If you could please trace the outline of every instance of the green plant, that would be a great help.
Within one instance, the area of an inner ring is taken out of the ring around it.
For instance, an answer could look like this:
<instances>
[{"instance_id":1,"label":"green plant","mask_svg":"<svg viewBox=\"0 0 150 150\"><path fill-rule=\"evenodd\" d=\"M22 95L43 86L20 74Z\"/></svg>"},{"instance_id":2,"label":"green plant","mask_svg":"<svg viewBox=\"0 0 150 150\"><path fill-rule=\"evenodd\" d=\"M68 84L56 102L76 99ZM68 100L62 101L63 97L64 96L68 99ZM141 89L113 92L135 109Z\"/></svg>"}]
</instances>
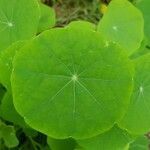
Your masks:
<instances>
[{"instance_id":1,"label":"green plant","mask_svg":"<svg viewBox=\"0 0 150 150\"><path fill-rule=\"evenodd\" d=\"M18 2L15 0L10 1L0 0L0 28L1 32L0 39L0 103L0 149L5 150L9 149L20 150L105 150L139 150L148 149L149 140L145 135L150 129L150 122L149 118L150 114L149 108L150 104L150 72L150 56L149 51L150 47L149 36L149 19L149 8L148 1L140 2L136 0L132 3L126 0L112 0L106 8L105 12L98 25L85 21L74 21L62 28L55 27L55 13L53 9L45 5L38 0L21 0Z\"/></svg>"},{"instance_id":2,"label":"green plant","mask_svg":"<svg viewBox=\"0 0 150 150\"><path fill-rule=\"evenodd\" d=\"M12 88L14 99L14 104L16 109L24 118L27 123L32 127L46 134L55 138L67 138L71 137L77 139L91 137L103 132L113 126L113 124L121 118L125 111L129 103L129 99L132 88L132 65L125 54L117 47L113 44L107 47L106 48L98 33L83 28L79 33L79 28L73 28L69 27L64 29L53 29L38 36L35 40L31 41L31 44L27 44L22 50L17 53L13 62L14 69L11 78ZM110 113L112 117L108 117ZM31 98L29 93L32 93ZM46 120L43 123L42 120Z\"/></svg>"}]
</instances>

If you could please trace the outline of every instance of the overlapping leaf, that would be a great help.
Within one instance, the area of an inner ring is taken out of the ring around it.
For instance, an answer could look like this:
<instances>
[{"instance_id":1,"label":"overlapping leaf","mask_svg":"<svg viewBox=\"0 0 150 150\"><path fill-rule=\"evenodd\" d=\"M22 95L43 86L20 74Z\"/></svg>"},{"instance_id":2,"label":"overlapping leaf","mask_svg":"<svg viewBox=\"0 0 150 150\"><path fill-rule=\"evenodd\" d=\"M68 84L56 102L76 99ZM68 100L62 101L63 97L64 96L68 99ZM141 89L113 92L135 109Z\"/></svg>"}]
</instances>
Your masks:
<instances>
[{"instance_id":1,"label":"overlapping leaf","mask_svg":"<svg viewBox=\"0 0 150 150\"><path fill-rule=\"evenodd\" d=\"M15 130L13 126L11 126L4 124L1 120L0 123L0 139L3 139L5 144L8 148L12 148L17 146L19 143L19 142L16 136Z\"/></svg>"},{"instance_id":2,"label":"overlapping leaf","mask_svg":"<svg viewBox=\"0 0 150 150\"><path fill-rule=\"evenodd\" d=\"M144 19L145 33L146 35L149 39L150 41L150 1L148 0L136 0L135 3L136 3L135 6L136 6L142 11Z\"/></svg>"},{"instance_id":3,"label":"overlapping leaf","mask_svg":"<svg viewBox=\"0 0 150 150\"><path fill-rule=\"evenodd\" d=\"M6 48L14 42L21 40L29 39L36 35L39 22L40 14L40 10L38 4L38 2L34 0L13 0L9 1L5 0L1 0L0 3L0 51L4 50Z\"/></svg>"},{"instance_id":4,"label":"overlapping leaf","mask_svg":"<svg viewBox=\"0 0 150 150\"><path fill-rule=\"evenodd\" d=\"M130 150L148 150L149 148L148 149L149 145L150 142L147 137L143 136L139 137L134 141L134 142L130 144L129 149Z\"/></svg>"},{"instance_id":5,"label":"overlapping leaf","mask_svg":"<svg viewBox=\"0 0 150 150\"><path fill-rule=\"evenodd\" d=\"M16 111L13 104L12 94L9 92L7 92L4 96L1 103L0 108L0 117L1 117L6 120L10 122L12 122L17 125L21 125L19 126L24 127L26 126L24 121L23 119Z\"/></svg>"},{"instance_id":6,"label":"overlapping leaf","mask_svg":"<svg viewBox=\"0 0 150 150\"><path fill-rule=\"evenodd\" d=\"M113 128L106 132L95 137L88 139L83 140L79 140L77 141L80 146L82 146L83 150L127 150L129 146L130 142L132 142L132 138L131 137L126 131L122 130L116 126L113 127Z\"/></svg>"},{"instance_id":7,"label":"overlapping leaf","mask_svg":"<svg viewBox=\"0 0 150 150\"><path fill-rule=\"evenodd\" d=\"M139 57L148 53L150 53L150 48L149 44L150 44L148 39L145 37L141 44L140 48L136 51L135 50L135 54L134 52L130 57L132 59L138 58Z\"/></svg>"},{"instance_id":8,"label":"overlapping leaf","mask_svg":"<svg viewBox=\"0 0 150 150\"><path fill-rule=\"evenodd\" d=\"M10 46L6 49L4 50L6 51L2 51L0 57L0 71L1 69L0 78L0 83L4 85L7 90L11 91L10 78L12 71L13 67L12 69L12 62L15 55L20 48L24 46L22 45L26 45L24 44L28 42L26 41L19 41L15 43Z\"/></svg>"},{"instance_id":9,"label":"overlapping leaf","mask_svg":"<svg viewBox=\"0 0 150 150\"><path fill-rule=\"evenodd\" d=\"M0 112L0 116L4 119L8 121L13 122L13 123L21 126L24 127L25 125L23 118L17 113L14 107L13 102L12 94L11 89L10 78L13 67L12 69L12 62L14 57L17 52L26 42L27 41L20 41L13 44L3 51L1 52L0 59L0 68L1 72L0 77L0 81L5 87L7 91L2 100L1 99Z\"/></svg>"},{"instance_id":10,"label":"overlapping leaf","mask_svg":"<svg viewBox=\"0 0 150 150\"><path fill-rule=\"evenodd\" d=\"M50 28L54 27L55 23L55 14L54 9L41 3L40 1L39 4L41 12L41 16L39 21L38 30L39 33Z\"/></svg>"},{"instance_id":11,"label":"overlapping leaf","mask_svg":"<svg viewBox=\"0 0 150 150\"><path fill-rule=\"evenodd\" d=\"M12 75L12 84L15 107L29 125L35 129L55 138L68 138L72 137L77 139L90 137L99 134L112 127L114 123L120 119L126 110L129 103L129 99L132 88L132 65L123 51L113 44L107 47L105 45L97 32L93 32L92 30L84 29L81 30L80 28L54 29L46 32L34 40L27 46L17 53L13 64L14 68Z\"/></svg>"},{"instance_id":12,"label":"overlapping leaf","mask_svg":"<svg viewBox=\"0 0 150 150\"><path fill-rule=\"evenodd\" d=\"M98 30L103 36L106 40L108 44L110 40L111 41L115 42L118 44L122 47L130 54L136 50L140 47L140 43L142 42L144 34L144 23L143 18L141 12L128 1L126 0L112 0L109 5L106 13L105 13L98 26Z\"/></svg>"},{"instance_id":13,"label":"overlapping leaf","mask_svg":"<svg viewBox=\"0 0 150 150\"><path fill-rule=\"evenodd\" d=\"M71 21L73 22L69 23L70 24L65 27L68 28L77 28L78 30L79 27L85 29L89 29L95 31L96 29L96 25L92 23L85 21Z\"/></svg>"},{"instance_id":14,"label":"overlapping leaf","mask_svg":"<svg viewBox=\"0 0 150 150\"><path fill-rule=\"evenodd\" d=\"M150 118L149 120L150 112L150 108L149 110L150 104L150 54L148 54L141 57L140 57L134 61L135 65L135 74L133 80L134 78L134 90L131 97L131 102L129 106L129 108L126 114L120 124L120 126L131 132L129 133L136 134L140 134L140 135L144 134L150 130Z\"/></svg>"},{"instance_id":15,"label":"overlapping leaf","mask_svg":"<svg viewBox=\"0 0 150 150\"><path fill-rule=\"evenodd\" d=\"M72 139L67 139L61 140L55 139L48 137L47 141L49 146L51 149L52 150L74 150L76 146L76 142Z\"/></svg>"}]
</instances>

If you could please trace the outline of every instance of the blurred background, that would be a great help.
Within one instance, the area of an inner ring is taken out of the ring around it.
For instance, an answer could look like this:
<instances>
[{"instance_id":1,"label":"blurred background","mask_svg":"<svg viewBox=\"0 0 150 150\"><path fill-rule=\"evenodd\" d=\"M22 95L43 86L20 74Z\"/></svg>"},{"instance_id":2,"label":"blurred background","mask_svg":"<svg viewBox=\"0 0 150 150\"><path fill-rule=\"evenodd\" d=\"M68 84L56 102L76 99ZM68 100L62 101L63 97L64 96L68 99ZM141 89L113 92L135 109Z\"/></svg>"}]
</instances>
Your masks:
<instances>
[{"instance_id":1,"label":"blurred background","mask_svg":"<svg viewBox=\"0 0 150 150\"><path fill-rule=\"evenodd\" d=\"M57 17L57 26L63 26L74 20L86 20L94 23L97 24L102 15L101 9L102 9L108 4L110 0L40 0L44 3L48 5L53 7L55 9Z\"/></svg>"}]
</instances>

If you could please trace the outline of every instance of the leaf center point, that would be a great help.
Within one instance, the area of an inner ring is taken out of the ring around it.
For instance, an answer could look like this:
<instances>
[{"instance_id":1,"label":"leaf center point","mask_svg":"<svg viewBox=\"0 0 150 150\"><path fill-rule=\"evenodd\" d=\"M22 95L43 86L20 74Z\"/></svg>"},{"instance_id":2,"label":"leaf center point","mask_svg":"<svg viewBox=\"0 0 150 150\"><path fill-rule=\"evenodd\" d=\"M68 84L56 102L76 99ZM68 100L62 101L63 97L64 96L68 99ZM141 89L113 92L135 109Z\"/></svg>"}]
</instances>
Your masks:
<instances>
[{"instance_id":1,"label":"leaf center point","mask_svg":"<svg viewBox=\"0 0 150 150\"><path fill-rule=\"evenodd\" d=\"M11 27L13 27L13 23L12 22L8 22L8 26Z\"/></svg>"},{"instance_id":2,"label":"leaf center point","mask_svg":"<svg viewBox=\"0 0 150 150\"><path fill-rule=\"evenodd\" d=\"M76 74L74 75L73 75L71 79L73 80L71 81L75 81L74 82L78 80L78 76Z\"/></svg>"},{"instance_id":3,"label":"leaf center point","mask_svg":"<svg viewBox=\"0 0 150 150\"><path fill-rule=\"evenodd\" d=\"M117 31L118 29L118 27L116 26L111 27L113 28L113 30Z\"/></svg>"},{"instance_id":4,"label":"leaf center point","mask_svg":"<svg viewBox=\"0 0 150 150\"><path fill-rule=\"evenodd\" d=\"M140 89L140 93L143 93L144 90L142 86L141 85L139 91Z\"/></svg>"}]
</instances>

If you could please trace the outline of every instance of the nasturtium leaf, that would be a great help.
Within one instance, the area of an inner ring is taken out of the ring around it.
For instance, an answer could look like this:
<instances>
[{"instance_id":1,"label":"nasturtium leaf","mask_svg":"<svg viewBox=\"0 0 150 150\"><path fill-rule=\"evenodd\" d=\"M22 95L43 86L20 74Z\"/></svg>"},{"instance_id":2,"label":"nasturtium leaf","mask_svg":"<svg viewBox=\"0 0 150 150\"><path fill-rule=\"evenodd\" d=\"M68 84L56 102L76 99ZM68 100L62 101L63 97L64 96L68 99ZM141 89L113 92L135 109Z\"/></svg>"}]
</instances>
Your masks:
<instances>
[{"instance_id":1,"label":"nasturtium leaf","mask_svg":"<svg viewBox=\"0 0 150 150\"><path fill-rule=\"evenodd\" d=\"M12 62L15 55L20 48L24 46L27 41L19 41L14 43L6 49L4 50L6 51L2 51L0 57L0 82L1 83L4 85L7 90L11 91L10 78L13 67L12 69Z\"/></svg>"},{"instance_id":2,"label":"nasturtium leaf","mask_svg":"<svg viewBox=\"0 0 150 150\"><path fill-rule=\"evenodd\" d=\"M7 92L4 96L1 102L0 109L0 117L1 117L6 120L10 122L12 122L17 125L20 125L21 127L25 127L26 125L23 119L16 111L13 104L12 94L9 92Z\"/></svg>"},{"instance_id":3,"label":"nasturtium leaf","mask_svg":"<svg viewBox=\"0 0 150 150\"><path fill-rule=\"evenodd\" d=\"M130 150L148 150L148 145L149 147L150 142L148 138L144 136L140 136L142 137L137 138L134 142L130 144L129 149Z\"/></svg>"},{"instance_id":4,"label":"nasturtium leaf","mask_svg":"<svg viewBox=\"0 0 150 150\"><path fill-rule=\"evenodd\" d=\"M135 74L133 78L134 82L134 87L133 92L131 97L131 101L127 112L124 117L120 123L120 125L121 127L126 129L131 133L137 135L135 134L140 134L140 135L144 134L150 130L150 107L150 54L148 54L143 56L142 56L137 59L134 60L135 66Z\"/></svg>"},{"instance_id":5,"label":"nasturtium leaf","mask_svg":"<svg viewBox=\"0 0 150 150\"><path fill-rule=\"evenodd\" d=\"M14 124L18 124L22 126L23 125L25 124L23 120L20 116L16 111L14 107L11 92L10 81L10 77L12 69L12 61L15 54L23 45L25 43L22 41L18 42L17 42L8 48L4 51L1 52L0 59L0 71L1 69L0 80L1 82L6 88L9 92L7 92L2 100L2 103L0 107L0 116L4 119L11 122L14 122Z\"/></svg>"},{"instance_id":6,"label":"nasturtium leaf","mask_svg":"<svg viewBox=\"0 0 150 150\"><path fill-rule=\"evenodd\" d=\"M0 82L4 85L7 90L7 92L3 98L1 102L0 109L0 116L4 119L8 121L13 122L15 124L19 125L23 127L25 127L25 123L23 119L16 111L14 107L13 102L11 90L10 78L11 74L13 67L12 69L12 64L13 58L18 50L27 42L25 41L18 41L10 46L4 51L1 52L0 59L0 68L1 72L0 77Z\"/></svg>"},{"instance_id":7,"label":"nasturtium leaf","mask_svg":"<svg viewBox=\"0 0 150 150\"><path fill-rule=\"evenodd\" d=\"M0 80L7 89L9 91L7 92L2 100L0 107L0 116L4 119L8 121L15 123L13 124L21 125L23 128L25 125L25 123L23 119L16 111L14 107L12 97L10 83L10 77L12 69L12 61L15 54L25 43L26 42L20 41L15 43L4 51L1 52L0 59L0 71L1 69Z\"/></svg>"},{"instance_id":8,"label":"nasturtium leaf","mask_svg":"<svg viewBox=\"0 0 150 150\"><path fill-rule=\"evenodd\" d=\"M135 5L142 11L144 19L144 26L146 36L149 38L150 41L150 0L138 0L134 3L137 3Z\"/></svg>"},{"instance_id":9,"label":"nasturtium leaf","mask_svg":"<svg viewBox=\"0 0 150 150\"><path fill-rule=\"evenodd\" d=\"M40 11L38 3L36 0L9 0L11 1L5 0L0 0L0 51L4 50L6 48L14 42L18 41L19 40L25 40L30 38L36 35L39 22L40 15Z\"/></svg>"},{"instance_id":10,"label":"nasturtium leaf","mask_svg":"<svg viewBox=\"0 0 150 150\"><path fill-rule=\"evenodd\" d=\"M127 132L121 129L116 126L113 127L113 128L106 132L104 132L104 133L97 136L93 137L89 139L82 140L78 140L77 142L82 148L83 146L83 150L126 150L130 142L132 142L133 139L131 137Z\"/></svg>"},{"instance_id":11,"label":"nasturtium leaf","mask_svg":"<svg viewBox=\"0 0 150 150\"><path fill-rule=\"evenodd\" d=\"M55 139L48 137L47 140L47 142L49 146L51 149L52 150L74 150L76 146L76 142L72 139L67 139L61 140Z\"/></svg>"},{"instance_id":12,"label":"nasturtium leaf","mask_svg":"<svg viewBox=\"0 0 150 150\"><path fill-rule=\"evenodd\" d=\"M56 21L55 20L55 13L54 9L50 7L45 5L46 4L42 4L41 1L39 4L41 12L41 16L39 21L38 32L39 33L50 28L54 27Z\"/></svg>"},{"instance_id":13,"label":"nasturtium leaf","mask_svg":"<svg viewBox=\"0 0 150 150\"><path fill-rule=\"evenodd\" d=\"M86 29L95 30L96 30L96 25L90 22L86 21L73 21L67 25L66 28L78 28L78 27Z\"/></svg>"},{"instance_id":14,"label":"nasturtium leaf","mask_svg":"<svg viewBox=\"0 0 150 150\"><path fill-rule=\"evenodd\" d=\"M107 48L97 32L93 32L93 30L82 29L80 28L53 29L40 35L29 44L17 53L13 62L14 69L12 73L11 79L15 109L24 117L27 124L28 124L33 128L46 134L51 137L58 139L73 138L77 139L88 138L101 133L113 126L113 124L119 120L125 112L130 100L130 97L132 89L132 64L124 51L114 44L110 44Z\"/></svg>"},{"instance_id":15,"label":"nasturtium leaf","mask_svg":"<svg viewBox=\"0 0 150 150\"><path fill-rule=\"evenodd\" d=\"M98 30L103 36L106 40L108 44L110 40L117 43L126 50L129 54L129 55L140 47L140 43L142 42L144 34L144 23L142 15L140 11L128 1L126 0L112 0L109 5L106 13L105 13L98 26Z\"/></svg>"},{"instance_id":16,"label":"nasturtium leaf","mask_svg":"<svg viewBox=\"0 0 150 150\"><path fill-rule=\"evenodd\" d=\"M14 127L9 125L4 124L1 120L0 123L0 138L2 138L3 139L5 144L8 148L12 148L17 146L19 143L18 139L17 139Z\"/></svg>"},{"instance_id":17,"label":"nasturtium leaf","mask_svg":"<svg viewBox=\"0 0 150 150\"><path fill-rule=\"evenodd\" d=\"M145 37L141 44L140 48L131 55L130 58L133 59L137 58L148 53L150 53L150 51L149 40L146 38Z\"/></svg>"}]
</instances>

